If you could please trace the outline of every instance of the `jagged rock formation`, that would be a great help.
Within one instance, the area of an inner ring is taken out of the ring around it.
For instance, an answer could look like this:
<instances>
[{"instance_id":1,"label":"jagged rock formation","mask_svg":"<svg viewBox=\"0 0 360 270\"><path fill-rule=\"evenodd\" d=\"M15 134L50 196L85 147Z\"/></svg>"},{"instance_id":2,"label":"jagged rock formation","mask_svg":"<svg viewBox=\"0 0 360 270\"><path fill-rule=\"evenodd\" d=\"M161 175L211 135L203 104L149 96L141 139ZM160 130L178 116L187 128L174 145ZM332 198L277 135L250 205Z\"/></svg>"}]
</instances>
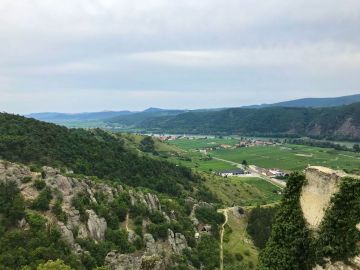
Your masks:
<instances>
[{"instance_id":1,"label":"jagged rock formation","mask_svg":"<svg viewBox=\"0 0 360 270\"><path fill-rule=\"evenodd\" d=\"M108 201L112 201L122 193L127 193L130 198L131 205L144 204L150 212L158 211L164 215L166 221L177 218L173 210L169 212L170 218L162 209L159 198L155 194L138 191L131 189L125 189L120 185L111 185L101 182L95 182L86 177L79 178L75 177L62 175L59 170L49 167L42 167L42 173L30 171L29 167L0 160L0 181L15 181L20 189L21 193L27 201L32 201L37 198L39 192L34 186L34 179L43 179L47 187L51 189L54 196L52 205L56 199L61 198L61 208L66 216L66 222L58 220L50 210L43 213L50 223L57 224L63 237L71 246L74 252L79 255L87 252L76 242L76 238L84 239L89 238L99 242L105 240L105 234L108 226L106 220L98 215L93 209L85 209L86 221L82 218L80 212L73 205L73 198L79 194L85 194L94 205L98 204L96 194L101 192ZM168 235L168 241L155 241L154 236L148 233L144 233L143 237L144 249L131 254L122 254L116 251L112 251L108 253L105 259L105 263L108 268L112 270L141 270L165 270L168 266L172 264L172 254L181 255L183 250L188 247L186 239L184 235L169 230ZM127 227L129 243L141 237ZM19 221L19 227L26 228L28 225L25 219ZM29 181L22 181L26 179Z\"/></svg>"},{"instance_id":2,"label":"jagged rock formation","mask_svg":"<svg viewBox=\"0 0 360 270\"><path fill-rule=\"evenodd\" d=\"M89 232L89 236L97 241L103 241L105 238L105 232L107 228L107 224L105 219L103 218L99 218L95 212L91 209L92 210L86 210L86 212L88 215L87 228Z\"/></svg>"},{"instance_id":3,"label":"jagged rock formation","mask_svg":"<svg viewBox=\"0 0 360 270\"><path fill-rule=\"evenodd\" d=\"M188 248L187 240L186 240L185 236L180 233L174 233L172 230L168 229L168 241L172 249L175 254L181 254L184 249Z\"/></svg>"},{"instance_id":4,"label":"jagged rock formation","mask_svg":"<svg viewBox=\"0 0 360 270\"><path fill-rule=\"evenodd\" d=\"M108 253L105 259L105 262L109 270L166 270L166 261L162 260L160 256L156 255L143 255L145 254L138 255L120 254L115 251L111 251L113 252Z\"/></svg>"},{"instance_id":5,"label":"jagged rock formation","mask_svg":"<svg viewBox=\"0 0 360 270\"><path fill-rule=\"evenodd\" d=\"M321 223L324 218L326 211L330 206L332 196L338 192L341 181L348 175L341 171L336 171L328 168L317 166L313 166L306 169L305 173L306 177L306 182L302 189L300 199L300 203L304 217L306 220L310 229L315 232L318 230ZM356 257L351 259L350 260L350 264L346 264L343 262L331 262L329 261L323 266L316 265L312 270L351 270L360 269L360 257ZM356 227L360 229L359 223ZM351 176L357 178L357 176Z\"/></svg>"}]
</instances>

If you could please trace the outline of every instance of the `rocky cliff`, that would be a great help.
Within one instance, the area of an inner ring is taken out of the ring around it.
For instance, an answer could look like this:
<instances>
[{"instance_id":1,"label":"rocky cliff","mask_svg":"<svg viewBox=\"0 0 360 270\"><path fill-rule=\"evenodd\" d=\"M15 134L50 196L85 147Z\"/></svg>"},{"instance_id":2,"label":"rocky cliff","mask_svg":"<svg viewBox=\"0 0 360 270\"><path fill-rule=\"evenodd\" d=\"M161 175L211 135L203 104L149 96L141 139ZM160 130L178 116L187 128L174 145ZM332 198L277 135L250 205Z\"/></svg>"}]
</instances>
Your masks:
<instances>
[{"instance_id":1,"label":"rocky cliff","mask_svg":"<svg viewBox=\"0 0 360 270\"><path fill-rule=\"evenodd\" d=\"M330 218L325 216L330 214L330 210L336 204L336 200L332 200L340 191L340 187L343 181L347 181L349 175L348 175L342 171L336 171L328 168L317 166L313 166L306 169L305 173L306 181L301 191L300 202L301 207L305 220L307 221L308 227L314 234L316 239L318 233L321 235L321 231L319 232L324 227L323 223L325 218ZM317 265L312 269L317 270L325 269L330 270L347 270L360 269L360 257L356 256L351 258L345 263L341 261L330 261L330 258L325 258L326 264L322 266ZM355 228L360 229L360 218L356 227ZM358 179L360 182L360 178L356 176L351 176L352 179ZM349 209L342 209L342 211L348 211L348 215L350 215ZM342 241L347 241L345 237ZM360 198L358 198L358 203L360 202Z\"/></svg>"}]
</instances>

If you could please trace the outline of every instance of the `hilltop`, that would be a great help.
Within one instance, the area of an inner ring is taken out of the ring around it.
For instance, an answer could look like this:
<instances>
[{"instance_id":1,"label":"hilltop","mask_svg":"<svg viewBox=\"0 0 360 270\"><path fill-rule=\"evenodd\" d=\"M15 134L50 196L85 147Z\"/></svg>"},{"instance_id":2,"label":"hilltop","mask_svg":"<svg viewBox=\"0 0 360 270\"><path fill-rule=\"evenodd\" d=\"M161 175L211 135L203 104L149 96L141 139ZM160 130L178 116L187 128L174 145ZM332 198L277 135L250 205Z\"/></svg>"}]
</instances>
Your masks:
<instances>
[{"instance_id":1,"label":"hilltop","mask_svg":"<svg viewBox=\"0 0 360 270\"><path fill-rule=\"evenodd\" d=\"M37 166L51 166L69 169L78 174L90 175L122 182L134 186L145 186L161 192L178 195L185 189L191 189L191 183L200 182L199 178L186 168L177 166L166 161L145 155L141 155L124 144L125 140L120 134L113 134L97 129L88 131L81 129L71 129L19 116L1 113L0 118L0 153L2 159Z\"/></svg>"}]
</instances>

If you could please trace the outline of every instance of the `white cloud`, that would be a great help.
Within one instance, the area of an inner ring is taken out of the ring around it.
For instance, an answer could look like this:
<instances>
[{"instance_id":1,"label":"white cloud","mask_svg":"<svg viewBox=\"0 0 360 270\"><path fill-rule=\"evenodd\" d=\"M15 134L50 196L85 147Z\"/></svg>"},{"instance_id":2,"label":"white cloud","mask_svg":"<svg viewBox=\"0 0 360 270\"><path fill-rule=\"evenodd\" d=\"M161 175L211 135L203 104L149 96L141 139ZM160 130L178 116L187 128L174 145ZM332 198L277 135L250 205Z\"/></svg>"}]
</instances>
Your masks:
<instances>
[{"instance_id":1,"label":"white cloud","mask_svg":"<svg viewBox=\"0 0 360 270\"><path fill-rule=\"evenodd\" d=\"M290 67L311 68L320 68L345 70L355 68L360 69L360 47L344 44L321 43L321 44L288 45L282 46L250 48L246 47L235 50L204 50L182 51L178 50L170 51L157 51L136 53L129 55L130 60L149 62L155 64L173 65L177 66L190 67L215 68L232 67L279 67L286 68Z\"/></svg>"}]
</instances>

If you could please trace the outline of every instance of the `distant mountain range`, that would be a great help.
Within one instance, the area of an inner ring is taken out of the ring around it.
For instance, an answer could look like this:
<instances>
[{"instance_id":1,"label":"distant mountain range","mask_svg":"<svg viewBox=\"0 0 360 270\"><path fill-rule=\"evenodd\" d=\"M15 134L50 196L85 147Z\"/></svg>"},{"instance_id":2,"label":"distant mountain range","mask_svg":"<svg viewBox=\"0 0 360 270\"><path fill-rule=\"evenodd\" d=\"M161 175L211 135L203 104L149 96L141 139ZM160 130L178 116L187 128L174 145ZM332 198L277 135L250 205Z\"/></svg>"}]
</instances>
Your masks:
<instances>
[{"instance_id":1,"label":"distant mountain range","mask_svg":"<svg viewBox=\"0 0 360 270\"><path fill-rule=\"evenodd\" d=\"M124 111L109 111L72 114L60 113L37 113L26 116L38 120L71 126L71 123L77 123L96 122L89 127L104 127L120 129L132 129L155 132L206 134L233 134L267 136L307 136L323 138L349 139L354 140L360 139L360 94L333 98L307 98L270 104L257 105L234 108L222 108L191 110L150 108L140 112Z\"/></svg>"},{"instance_id":2,"label":"distant mountain range","mask_svg":"<svg viewBox=\"0 0 360 270\"><path fill-rule=\"evenodd\" d=\"M353 95L339 97L323 98L305 98L288 101L281 102L270 104L253 105L247 106L242 106L245 108L253 108L276 107L328 107L335 106L348 105L356 102L360 102L360 94L357 94Z\"/></svg>"},{"instance_id":3,"label":"distant mountain range","mask_svg":"<svg viewBox=\"0 0 360 270\"><path fill-rule=\"evenodd\" d=\"M47 112L41 113L34 113L27 115L26 116L26 117L48 122L58 123L76 121L96 121L108 119L114 117L131 114L135 112L127 111L103 111L101 112L97 112L75 113L72 114L68 113Z\"/></svg>"},{"instance_id":4,"label":"distant mountain range","mask_svg":"<svg viewBox=\"0 0 360 270\"><path fill-rule=\"evenodd\" d=\"M300 108L292 107L241 108L232 108L219 111L195 112L188 112L175 115L165 116L147 119L137 124L137 128L141 128L149 132L160 133L174 133L228 135L269 136L307 136L317 138L322 138L352 140L360 140L360 102L352 104L334 107L315 108L305 107Z\"/></svg>"}]
</instances>

